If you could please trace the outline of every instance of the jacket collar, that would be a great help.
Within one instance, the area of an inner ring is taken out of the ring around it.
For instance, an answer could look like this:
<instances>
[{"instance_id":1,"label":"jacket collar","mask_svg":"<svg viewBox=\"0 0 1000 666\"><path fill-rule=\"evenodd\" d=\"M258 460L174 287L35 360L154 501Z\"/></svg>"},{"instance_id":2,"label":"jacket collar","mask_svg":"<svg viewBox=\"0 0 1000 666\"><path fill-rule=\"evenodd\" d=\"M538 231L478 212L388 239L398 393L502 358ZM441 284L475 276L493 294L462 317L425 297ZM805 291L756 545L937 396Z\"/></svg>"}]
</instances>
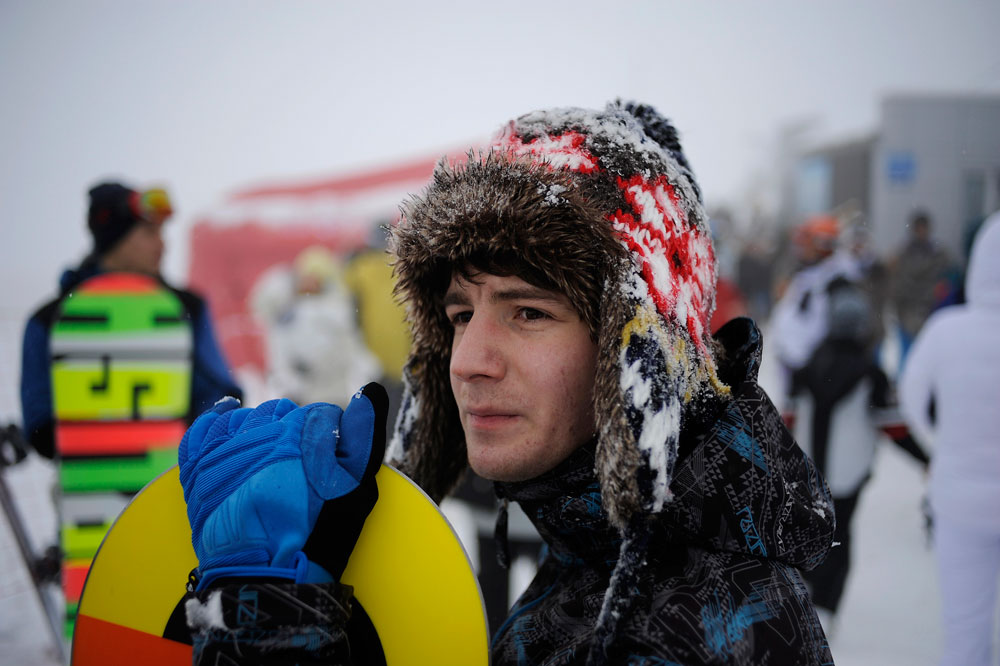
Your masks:
<instances>
[{"instance_id":1,"label":"jacket collar","mask_svg":"<svg viewBox=\"0 0 1000 666\"><path fill-rule=\"evenodd\" d=\"M565 564L585 562L613 567L618 555L621 537L616 529L611 526L602 503L600 486L594 469L596 442L591 441L584 445L554 469L539 477L525 482L509 483L497 482L494 489L501 499L516 500L534 525L554 556Z\"/></svg>"}]
</instances>

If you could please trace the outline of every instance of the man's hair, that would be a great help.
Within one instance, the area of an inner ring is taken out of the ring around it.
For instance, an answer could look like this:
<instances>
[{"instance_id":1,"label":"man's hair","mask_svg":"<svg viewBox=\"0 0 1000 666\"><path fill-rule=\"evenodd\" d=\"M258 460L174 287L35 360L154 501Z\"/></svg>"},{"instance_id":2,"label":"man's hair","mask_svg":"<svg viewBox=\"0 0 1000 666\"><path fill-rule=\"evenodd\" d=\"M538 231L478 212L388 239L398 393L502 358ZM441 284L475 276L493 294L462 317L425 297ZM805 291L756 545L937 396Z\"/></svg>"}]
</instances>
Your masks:
<instances>
[{"instance_id":1,"label":"man's hair","mask_svg":"<svg viewBox=\"0 0 1000 666\"><path fill-rule=\"evenodd\" d=\"M431 276L431 288L441 302L454 276L473 283L477 282L479 274L487 274L502 277L516 277L535 287L558 293L566 297L577 314L587 323L592 338L596 343L598 326L596 321L592 321L581 308L552 278L522 256L512 251L491 253L479 252L471 254L458 264L441 263ZM599 294L588 294L590 312L598 312Z\"/></svg>"}]
</instances>

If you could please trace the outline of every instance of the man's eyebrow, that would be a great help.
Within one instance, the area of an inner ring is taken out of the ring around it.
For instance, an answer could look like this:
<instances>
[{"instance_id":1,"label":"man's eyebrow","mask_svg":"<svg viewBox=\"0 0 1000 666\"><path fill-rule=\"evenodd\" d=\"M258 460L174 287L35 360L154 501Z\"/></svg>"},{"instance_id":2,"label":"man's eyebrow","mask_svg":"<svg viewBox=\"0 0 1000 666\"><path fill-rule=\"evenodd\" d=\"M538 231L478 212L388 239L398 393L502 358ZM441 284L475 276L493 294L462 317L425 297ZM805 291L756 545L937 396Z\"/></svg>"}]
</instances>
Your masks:
<instances>
[{"instance_id":1,"label":"man's eyebrow","mask_svg":"<svg viewBox=\"0 0 1000 666\"><path fill-rule=\"evenodd\" d=\"M491 294L491 302L506 302L520 300L548 301L554 303L565 305L565 299L560 293L539 287L520 287L496 291ZM469 305L470 301L464 292L460 290L453 290L446 293L441 300L444 307L451 305Z\"/></svg>"},{"instance_id":2,"label":"man's eyebrow","mask_svg":"<svg viewBox=\"0 0 1000 666\"><path fill-rule=\"evenodd\" d=\"M450 291L446 292L442 299L442 306L446 307L452 305L469 305L469 301L464 292L458 291Z\"/></svg>"},{"instance_id":3,"label":"man's eyebrow","mask_svg":"<svg viewBox=\"0 0 1000 666\"><path fill-rule=\"evenodd\" d=\"M548 301L560 304L565 304L565 300L560 293L550 290L538 287L534 287L528 286L496 291L491 296L492 302L502 302L520 300L535 300Z\"/></svg>"}]
</instances>

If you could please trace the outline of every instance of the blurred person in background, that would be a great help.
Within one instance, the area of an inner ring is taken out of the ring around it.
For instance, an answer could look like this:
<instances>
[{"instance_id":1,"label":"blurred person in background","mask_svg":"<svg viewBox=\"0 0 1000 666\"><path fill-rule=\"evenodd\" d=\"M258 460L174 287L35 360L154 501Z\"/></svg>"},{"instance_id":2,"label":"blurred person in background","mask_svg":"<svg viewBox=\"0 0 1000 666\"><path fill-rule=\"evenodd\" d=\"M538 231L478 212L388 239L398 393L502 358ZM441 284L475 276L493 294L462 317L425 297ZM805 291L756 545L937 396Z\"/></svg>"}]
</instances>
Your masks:
<instances>
[{"instance_id":1,"label":"blurred person in background","mask_svg":"<svg viewBox=\"0 0 1000 666\"><path fill-rule=\"evenodd\" d=\"M746 241L738 258L737 279L737 284L746 297L749 316L758 322L764 322L769 318L772 302L773 257L763 241L753 238Z\"/></svg>"},{"instance_id":2,"label":"blurred person in background","mask_svg":"<svg viewBox=\"0 0 1000 666\"><path fill-rule=\"evenodd\" d=\"M771 335L775 345L776 356L781 365L783 386L782 398L788 400L791 374L805 365L828 331L828 287L836 279L856 280L859 276L857 265L836 252L841 225L836 217L824 214L812 217L795 229L792 241L800 267L792 276L775 306L771 324Z\"/></svg>"},{"instance_id":3,"label":"blurred person in background","mask_svg":"<svg viewBox=\"0 0 1000 666\"><path fill-rule=\"evenodd\" d=\"M386 236L389 224L381 224L373 228L368 247L352 255L347 261L344 268L344 282L352 294L357 308L357 317L364 343L381 364L382 373L379 381L385 388L389 397L389 425L393 424L402 396L403 388L402 383L403 369L409 354L411 339L409 328L405 320L405 309L394 297L395 282L386 247Z\"/></svg>"},{"instance_id":4,"label":"blurred person in background","mask_svg":"<svg viewBox=\"0 0 1000 666\"><path fill-rule=\"evenodd\" d=\"M130 272L152 276L177 296L183 304L191 320L194 350L189 421L224 396L242 397L242 392L235 382L215 337L208 305L197 293L166 284L159 272L164 249L162 226L174 211L166 190L158 188L139 191L118 182L103 182L89 190L88 228L93 240L93 248L79 266L65 271L60 280L58 297L41 307L27 321L23 340L21 386L22 423L27 439L41 455L52 458L55 452L54 425L50 364L49 335L62 301L76 287L88 279L105 272Z\"/></svg>"},{"instance_id":5,"label":"blurred person in background","mask_svg":"<svg viewBox=\"0 0 1000 666\"><path fill-rule=\"evenodd\" d=\"M929 493L934 522L933 537L938 560L945 642L941 664L947 666L984 666L995 663L990 655L997 608L997 588L1000 577L1000 377L1000 267L1000 213L995 213L981 228L973 245L965 285L967 304L942 309L932 315L917 336L902 371L899 388L901 408L909 426L922 441L933 442L933 459L930 470Z\"/></svg>"},{"instance_id":6,"label":"blurred person in background","mask_svg":"<svg viewBox=\"0 0 1000 666\"><path fill-rule=\"evenodd\" d=\"M286 396L300 404L319 402L346 403L358 387L379 378L382 372L379 362L365 344L360 332L353 298L344 281L342 266L329 249L315 244L301 251L291 265L279 265L264 273L250 294L250 308L255 317L266 329L269 361L269 391L274 395Z\"/></svg>"},{"instance_id":7,"label":"blurred person in background","mask_svg":"<svg viewBox=\"0 0 1000 666\"><path fill-rule=\"evenodd\" d=\"M846 228L842 242L847 259L856 263L857 267L858 285L864 290L872 311L872 322L874 329L872 333L872 344L877 347L885 336L884 312L889 298L889 278L887 266L871 246L871 232L862 220Z\"/></svg>"},{"instance_id":8,"label":"blurred person in background","mask_svg":"<svg viewBox=\"0 0 1000 666\"><path fill-rule=\"evenodd\" d=\"M901 348L901 366L904 361L915 337L931 313L945 301L953 291L949 278L951 274L952 261L946 250L932 237L932 226L930 216L925 212L919 211L913 214L909 227L910 234L907 241L892 261L890 268L891 286L890 297L896 315Z\"/></svg>"},{"instance_id":9,"label":"blurred person in background","mask_svg":"<svg viewBox=\"0 0 1000 666\"><path fill-rule=\"evenodd\" d=\"M879 413L893 404L888 376L877 365L871 350L877 320L862 286L838 278L828 288L829 327L825 338L811 356L807 364L792 374L791 393L794 399L794 435L801 448L810 455L830 487L836 516L835 545L824 563L804 575L811 588L813 600L829 636L849 574L851 550L851 522L862 490L870 477L877 443L883 434L879 424ZM908 435L892 440L925 467L930 462L926 454Z\"/></svg>"},{"instance_id":10,"label":"blurred person in background","mask_svg":"<svg viewBox=\"0 0 1000 666\"><path fill-rule=\"evenodd\" d=\"M717 262L716 309L709 323L710 330L713 334L724 325L734 318L747 316L748 311L745 296L736 280L738 255L733 248L737 241L729 214L723 211L710 218L709 224L715 249Z\"/></svg>"}]
</instances>

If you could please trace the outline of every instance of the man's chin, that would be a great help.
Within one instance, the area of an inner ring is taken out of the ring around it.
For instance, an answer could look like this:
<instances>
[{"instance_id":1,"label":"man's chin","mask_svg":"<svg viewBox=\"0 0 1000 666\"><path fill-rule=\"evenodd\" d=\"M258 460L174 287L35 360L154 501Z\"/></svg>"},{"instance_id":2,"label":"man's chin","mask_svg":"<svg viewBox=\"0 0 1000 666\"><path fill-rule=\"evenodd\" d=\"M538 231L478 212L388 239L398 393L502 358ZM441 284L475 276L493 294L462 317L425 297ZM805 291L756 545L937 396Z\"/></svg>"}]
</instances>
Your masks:
<instances>
[{"instance_id":1,"label":"man's chin","mask_svg":"<svg viewBox=\"0 0 1000 666\"><path fill-rule=\"evenodd\" d=\"M528 480L532 477L513 461L496 459L491 457L477 456L470 456L469 466L477 475L486 480L500 482L515 482Z\"/></svg>"},{"instance_id":2,"label":"man's chin","mask_svg":"<svg viewBox=\"0 0 1000 666\"><path fill-rule=\"evenodd\" d=\"M512 483L528 481L543 474L556 465L548 465L542 461L521 459L515 456L506 457L498 456L470 456L469 461L470 468L481 478L491 481Z\"/></svg>"},{"instance_id":3,"label":"man's chin","mask_svg":"<svg viewBox=\"0 0 1000 666\"><path fill-rule=\"evenodd\" d=\"M489 481L500 482L512 482L522 480L519 475L515 474L508 470L491 465L477 464L470 463L470 468L480 477Z\"/></svg>"}]
</instances>

